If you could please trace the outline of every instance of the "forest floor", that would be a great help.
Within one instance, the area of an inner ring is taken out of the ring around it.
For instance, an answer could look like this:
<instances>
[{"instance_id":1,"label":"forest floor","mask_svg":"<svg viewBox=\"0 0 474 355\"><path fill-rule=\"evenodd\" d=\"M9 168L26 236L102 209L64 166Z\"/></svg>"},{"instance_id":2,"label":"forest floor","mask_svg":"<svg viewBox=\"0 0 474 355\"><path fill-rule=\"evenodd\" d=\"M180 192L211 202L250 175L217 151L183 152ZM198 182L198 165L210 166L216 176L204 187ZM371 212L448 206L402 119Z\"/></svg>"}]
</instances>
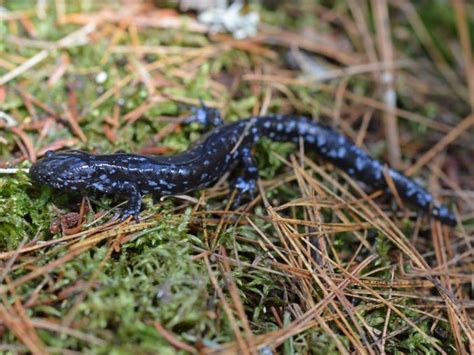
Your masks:
<instances>
[{"instance_id":1,"label":"forest floor","mask_svg":"<svg viewBox=\"0 0 474 355\"><path fill-rule=\"evenodd\" d=\"M176 353L317 353L464 353L473 352L474 266L474 66L472 54L474 31L474 5L467 1L298 1L265 1L245 7L243 13L259 13L260 23L254 35L252 22L242 26L251 35L240 39L242 31L213 33L197 16L195 9L185 9L186 1L163 8L150 1L0 1L0 351L7 353ZM156 201L146 196L139 223L115 219L124 202L103 195L83 199L31 185L26 170L47 151L73 148L104 154L119 150L147 154L171 154L183 151L202 134L199 126L181 124L192 106L201 101L220 110L226 123L253 115L295 113L311 117L339 131L374 156L413 177L455 212L458 223L454 228L444 226L384 193L370 191L334 166L290 144L263 141L254 149L260 172L257 198L236 209L230 208L233 196L225 182L187 196ZM247 21L228 12L217 19Z\"/></svg>"}]
</instances>

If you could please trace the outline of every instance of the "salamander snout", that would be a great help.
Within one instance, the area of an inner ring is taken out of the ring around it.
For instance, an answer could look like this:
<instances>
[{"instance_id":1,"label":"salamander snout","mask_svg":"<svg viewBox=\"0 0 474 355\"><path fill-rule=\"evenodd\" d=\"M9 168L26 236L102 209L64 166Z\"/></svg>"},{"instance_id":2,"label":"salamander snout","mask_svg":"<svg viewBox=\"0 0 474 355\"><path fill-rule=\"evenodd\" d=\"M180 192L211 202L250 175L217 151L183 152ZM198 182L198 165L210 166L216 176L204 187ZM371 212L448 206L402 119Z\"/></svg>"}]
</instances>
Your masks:
<instances>
[{"instance_id":1,"label":"salamander snout","mask_svg":"<svg viewBox=\"0 0 474 355\"><path fill-rule=\"evenodd\" d=\"M51 187L57 189L65 188L71 190L79 190L85 188L88 184L93 176L93 171L86 155L76 151L68 151L56 153L49 151L44 157L32 165L30 169L30 177L33 182Z\"/></svg>"}]
</instances>

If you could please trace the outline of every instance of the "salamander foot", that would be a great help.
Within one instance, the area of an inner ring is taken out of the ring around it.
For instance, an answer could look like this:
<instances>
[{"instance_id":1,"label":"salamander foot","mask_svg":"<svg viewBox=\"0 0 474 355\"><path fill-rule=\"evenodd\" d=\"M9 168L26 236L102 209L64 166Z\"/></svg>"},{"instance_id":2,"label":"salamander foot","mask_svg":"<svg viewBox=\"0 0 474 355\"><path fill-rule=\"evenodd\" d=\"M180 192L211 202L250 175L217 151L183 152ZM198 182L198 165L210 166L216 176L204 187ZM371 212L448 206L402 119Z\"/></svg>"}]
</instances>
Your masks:
<instances>
[{"instance_id":1,"label":"salamander foot","mask_svg":"<svg viewBox=\"0 0 474 355\"><path fill-rule=\"evenodd\" d=\"M125 182L122 186L122 192L129 194L129 200L128 207L123 210L121 218L121 221L123 221L132 215L137 223L139 222L139 213L141 208L142 198L140 193L136 184L129 182Z\"/></svg>"},{"instance_id":2,"label":"salamander foot","mask_svg":"<svg viewBox=\"0 0 474 355\"><path fill-rule=\"evenodd\" d=\"M246 179L243 177L237 177L233 185L237 192L236 196L233 202L232 206L234 209L240 206L243 197L247 195L251 201L255 199L256 181L255 179Z\"/></svg>"},{"instance_id":3,"label":"salamander foot","mask_svg":"<svg viewBox=\"0 0 474 355\"><path fill-rule=\"evenodd\" d=\"M136 223L139 223L140 221L139 215L139 211L135 211L130 209L127 209L122 211L120 219L121 222L125 221L128 217L132 216Z\"/></svg>"},{"instance_id":4,"label":"salamander foot","mask_svg":"<svg viewBox=\"0 0 474 355\"><path fill-rule=\"evenodd\" d=\"M456 226L457 222L455 217L450 210L444 206L439 204L437 204L432 207L431 211L431 215L442 222L443 223L449 226L454 227Z\"/></svg>"}]
</instances>

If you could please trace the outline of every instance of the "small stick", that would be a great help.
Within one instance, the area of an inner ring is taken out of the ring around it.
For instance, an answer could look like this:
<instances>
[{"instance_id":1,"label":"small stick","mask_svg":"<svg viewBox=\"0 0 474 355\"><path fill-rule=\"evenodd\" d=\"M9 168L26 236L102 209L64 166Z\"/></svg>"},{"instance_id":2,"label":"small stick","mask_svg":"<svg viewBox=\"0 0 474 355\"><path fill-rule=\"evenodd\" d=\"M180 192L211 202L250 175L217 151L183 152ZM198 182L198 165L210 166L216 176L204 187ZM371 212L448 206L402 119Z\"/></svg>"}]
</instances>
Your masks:
<instances>
[{"instance_id":1,"label":"small stick","mask_svg":"<svg viewBox=\"0 0 474 355\"><path fill-rule=\"evenodd\" d=\"M24 173L29 173L29 170L31 169L25 168L26 169L14 168L0 168L0 174L15 174L21 171L26 172Z\"/></svg>"}]
</instances>

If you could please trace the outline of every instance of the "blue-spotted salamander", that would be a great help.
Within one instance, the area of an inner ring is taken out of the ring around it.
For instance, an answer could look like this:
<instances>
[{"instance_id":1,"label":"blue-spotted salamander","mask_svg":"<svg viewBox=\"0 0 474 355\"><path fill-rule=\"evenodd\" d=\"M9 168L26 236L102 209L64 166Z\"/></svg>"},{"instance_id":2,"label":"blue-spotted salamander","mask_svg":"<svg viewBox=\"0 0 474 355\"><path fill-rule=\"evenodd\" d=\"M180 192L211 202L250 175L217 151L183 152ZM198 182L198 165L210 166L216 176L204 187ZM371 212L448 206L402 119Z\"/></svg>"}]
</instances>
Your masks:
<instances>
[{"instance_id":1,"label":"blue-spotted salamander","mask_svg":"<svg viewBox=\"0 0 474 355\"><path fill-rule=\"evenodd\" d=\"M225 173L239 164L243 167L243 174L235 179L233 186L237 191L236 202L244 193L253 198L258 172L251 150L261 137L267 137L275 141L287 141L299 144L301 137L307 150L312 151L373 189L388 189L384 171L388 173L402 199L444 223L452 226L456 224L453 214L444 206L435 201L432 195L418 184L398 171L386 167L349 141L346 137L305 117L290 115L283 115L252 117L232 123L223 124L218 110L203 106L195 109L190 119L214 128L195 143L186 151L180 154L169 156L146 156L119 152L108 155L94 155L81 151L71 151L49 152L31 167L30 176L33 181L53 188L84 192L94 191L128 197L128 205L121 214L123 218L133 216L138 219L143 194L151 193L158 196L181 194L208 187Z\"/></svg>"}]
</instances>

